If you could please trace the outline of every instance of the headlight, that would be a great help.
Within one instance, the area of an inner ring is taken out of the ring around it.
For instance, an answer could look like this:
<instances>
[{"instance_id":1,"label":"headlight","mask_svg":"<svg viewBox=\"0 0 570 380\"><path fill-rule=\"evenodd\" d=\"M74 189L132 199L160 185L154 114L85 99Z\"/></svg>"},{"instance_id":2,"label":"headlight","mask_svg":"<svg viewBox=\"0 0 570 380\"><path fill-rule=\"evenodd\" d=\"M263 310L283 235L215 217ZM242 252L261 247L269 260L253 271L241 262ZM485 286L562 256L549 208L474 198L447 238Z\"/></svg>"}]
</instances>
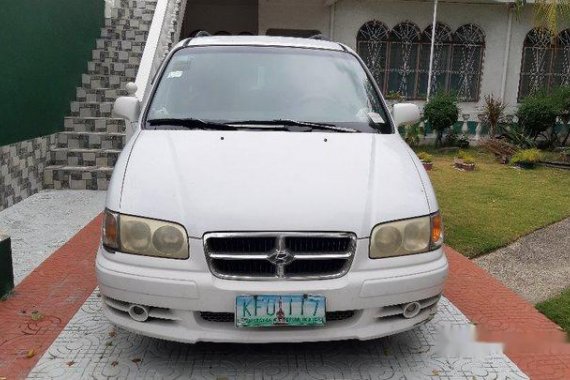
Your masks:
<instances>
[{"instance_id":1,"label":"headlight","mask_svg":"<svg viewBox=\"0 0 570 380\"><path fill-rule=\"evenodd\" d=\"M175 259L187 259L189 255L188 237L185 229L178 224L150 219L118 214L107 210L105 214L103 226L103 245L110 250L139 255Z\"/></svg>"},{"instance_id":2,"label":"headlight","mask_svg":"<svg viewBox=\"0 0 570 380\"><path fill-rule=\"evenodd\" d=\"M434 250L440 247L443 243L443 229L441 217L438 212L433 215L406 220L386 223L376 226L372 231L370 241L370 258L377 259L422 253Z\"/></svg>"}]
</instances>

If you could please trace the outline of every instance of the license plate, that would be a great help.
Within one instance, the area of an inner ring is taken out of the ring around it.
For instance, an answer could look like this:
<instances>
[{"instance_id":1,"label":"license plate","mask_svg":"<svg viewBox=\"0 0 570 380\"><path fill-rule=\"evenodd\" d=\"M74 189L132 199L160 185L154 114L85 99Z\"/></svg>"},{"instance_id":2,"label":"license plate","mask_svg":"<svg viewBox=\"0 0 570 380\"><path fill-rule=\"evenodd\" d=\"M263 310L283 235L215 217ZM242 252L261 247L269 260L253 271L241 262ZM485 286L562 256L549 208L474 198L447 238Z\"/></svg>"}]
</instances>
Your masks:
<instances>
[{"instance_id":1,"label":"license plate","mask_svg":"<svg viewBox=\"0 0 570 380\"><path fill-rule=\"evenodd\" d=\"M325 297L321 296L305 295L259 295L255 296L238 296L236 299L236 326L251 328L285 326L324 326L326 323L326 302Z\"/></svg>"}]
</instances>

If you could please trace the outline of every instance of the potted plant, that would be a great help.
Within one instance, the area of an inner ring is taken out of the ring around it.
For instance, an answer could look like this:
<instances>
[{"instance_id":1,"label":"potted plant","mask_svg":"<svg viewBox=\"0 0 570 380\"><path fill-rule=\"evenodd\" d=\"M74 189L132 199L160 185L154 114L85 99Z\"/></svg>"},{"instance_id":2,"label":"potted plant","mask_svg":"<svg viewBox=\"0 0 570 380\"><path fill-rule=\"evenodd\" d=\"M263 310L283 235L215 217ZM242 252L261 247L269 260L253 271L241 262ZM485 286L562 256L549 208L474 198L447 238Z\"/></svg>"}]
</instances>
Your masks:
<instances>
[{"instance_id":1,"label":"potted plant","mask_svg":"<svg viewBox=\"0 0 570 380\"><path fill-rule=\"evenodd\" d=\"M517 153L513 156L511 160L511 164L524 169L533 169L537 163L541 161L542 157L542 153L537 149L525 149L527 150L522 150Z\"/></svg>"},{"instance_id":2,"label":"potted plant","mask_svg":"<svg viewBox=\"0 0 570 380\"><path fill-rule=\"evenodd\" d=\"M421 161L424 167L427 171L432 170L433 166L433 156L425 152L421 152L417 154L418 157Z\"/></svg>"},{"instance_id":3,"label":"potted plant","mask_svg":"<svg viewBox=\"0 0 570 380\"><path fill-rule=\"evenodd\" d=\"M461 169L467 171L471 171L475 170L475 162L474 157L464 151L460 150L457 155L454 159L454 166L459 169Z\"/></svg>"},{"instance_id":4,"label":"potted plant","mask_svg":"<svg viewBox=\"0 0 570 380\"><path fill-rule=\"evenodd\" d=\"M457 99L451 95L443 93L438 93L428 101L424 108L424 116L426 121L430 123L431 127L436 131L436 137L435 146L441 146L442 144L443 134L447 129L452 127L458 120L459 116L459 109L457 105Z\"/></svg>"}]
</instances>

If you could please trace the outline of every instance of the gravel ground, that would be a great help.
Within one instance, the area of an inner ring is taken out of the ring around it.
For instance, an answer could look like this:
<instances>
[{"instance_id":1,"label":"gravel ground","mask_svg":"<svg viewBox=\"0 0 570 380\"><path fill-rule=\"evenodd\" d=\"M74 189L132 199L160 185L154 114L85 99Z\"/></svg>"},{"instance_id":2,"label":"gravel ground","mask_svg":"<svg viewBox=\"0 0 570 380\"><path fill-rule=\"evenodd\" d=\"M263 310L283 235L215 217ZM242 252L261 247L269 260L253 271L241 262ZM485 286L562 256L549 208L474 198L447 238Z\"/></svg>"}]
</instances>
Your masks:
<instances>
[{"instance_id":1,"label":"gravel ground","mask_svg":"<svg viewBox=\"0 0 570 380\"><path fill-rule=\"evenodd\" d=\"M0 212L0 230L11 237L15 283L19 283L31 272L56 250L60 247L103 210L106 193L101 191L47 191L38 193L11 207Z\"/></svg>"},{"instance_id":2,"label":"gravel ground","mask_svg":"<svg viewBox=\"0 0 570 380\"><path fill-rule=\"evenodd\" d=\"M520 239L511 245L474 260L478 264L501 281L507 286L533 304L543 301L557 295L562 291L570 286L570 218L535 232Z\"/></svg>"}]
</instances>

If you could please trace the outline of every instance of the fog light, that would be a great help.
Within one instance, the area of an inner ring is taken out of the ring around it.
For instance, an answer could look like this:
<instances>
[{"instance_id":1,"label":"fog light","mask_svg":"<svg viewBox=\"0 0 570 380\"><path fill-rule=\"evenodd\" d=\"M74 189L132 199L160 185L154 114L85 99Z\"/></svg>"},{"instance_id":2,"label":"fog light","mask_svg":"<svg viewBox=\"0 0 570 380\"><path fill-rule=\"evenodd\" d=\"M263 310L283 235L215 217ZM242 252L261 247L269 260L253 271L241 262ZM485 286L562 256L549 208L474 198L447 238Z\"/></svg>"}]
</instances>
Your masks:
<instances>
[{"instance_id":1,"label":"fog light","mask_svg":"<svg viewBox=\"0 0 570 380\"><path fill-rule=\"evenodd\" d=\"M417 302L411 302L413 303L406 304L403 311L403 314L405 318L410 319L415 317L420 313L421 309L421 305Z\"/></svg>"}]
</instances>

